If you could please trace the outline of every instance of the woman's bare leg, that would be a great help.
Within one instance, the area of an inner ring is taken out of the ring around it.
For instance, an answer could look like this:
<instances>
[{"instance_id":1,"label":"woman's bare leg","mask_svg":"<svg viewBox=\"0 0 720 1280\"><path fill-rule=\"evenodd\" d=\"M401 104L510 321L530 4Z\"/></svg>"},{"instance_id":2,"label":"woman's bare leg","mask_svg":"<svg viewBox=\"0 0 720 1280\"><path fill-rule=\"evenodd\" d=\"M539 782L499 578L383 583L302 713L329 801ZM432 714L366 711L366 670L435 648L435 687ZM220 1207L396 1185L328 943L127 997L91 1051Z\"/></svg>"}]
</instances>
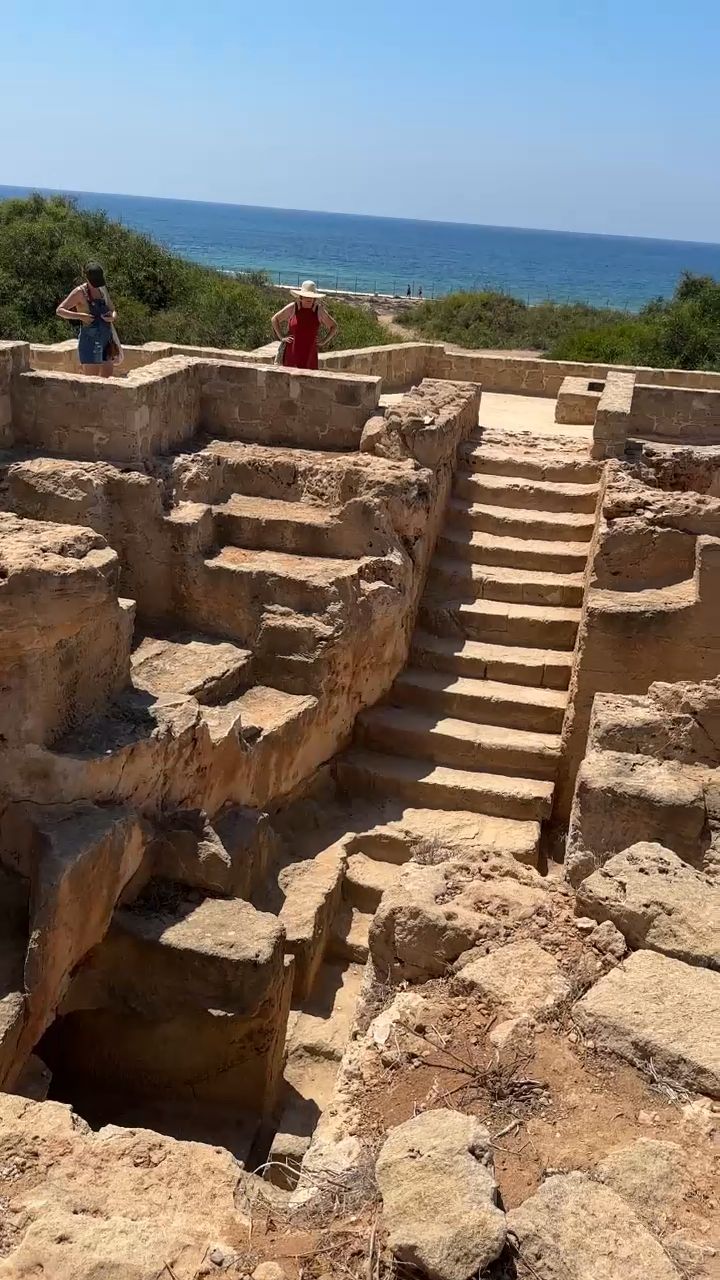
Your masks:
<instances>
[{"instance_id":1,"label":"woman's bare leg","mask_svg":"<svg viewBox=\"0 0 720 1280\"><path fill-rule=\"evenodd\" d=\"M104 378L108 378L112 376L114 371L114 365L112 361L104 361L101 366L98 375Z\"/></svg>"},{"instance_id":2,"label":"woman's bare leg","mask_svg":"<svg viewBox=\"0 0 720 1280\"><path fill-rule=\"evenodd\" d=\"M98 365L93 363L94 364L81 364L81 371L86 376L98 376Z\"/></svg>"}]
</instances>

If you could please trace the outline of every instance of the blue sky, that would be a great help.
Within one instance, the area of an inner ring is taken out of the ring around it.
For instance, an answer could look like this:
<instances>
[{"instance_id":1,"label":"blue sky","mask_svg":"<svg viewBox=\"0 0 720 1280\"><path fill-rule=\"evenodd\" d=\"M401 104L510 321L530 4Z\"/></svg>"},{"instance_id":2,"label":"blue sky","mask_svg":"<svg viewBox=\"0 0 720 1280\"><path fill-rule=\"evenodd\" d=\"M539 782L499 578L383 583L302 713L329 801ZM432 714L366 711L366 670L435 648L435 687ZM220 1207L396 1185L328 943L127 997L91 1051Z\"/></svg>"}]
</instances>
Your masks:
<instances>
[{"instance_id":1,"label":"blue sky","mask_svg":"<svg viewBox=\"0 0 720 1280\"><path fill-rule=\"evenodd\" d=\"M493 0L420 0L258 1L230 0L130 0L103 6L51 0L3 0L0 54L0 183L30 185L533 227L720 241L720 92L716 60L720 43L720 7L715 0Z\"/></svg>"}]
</instances>

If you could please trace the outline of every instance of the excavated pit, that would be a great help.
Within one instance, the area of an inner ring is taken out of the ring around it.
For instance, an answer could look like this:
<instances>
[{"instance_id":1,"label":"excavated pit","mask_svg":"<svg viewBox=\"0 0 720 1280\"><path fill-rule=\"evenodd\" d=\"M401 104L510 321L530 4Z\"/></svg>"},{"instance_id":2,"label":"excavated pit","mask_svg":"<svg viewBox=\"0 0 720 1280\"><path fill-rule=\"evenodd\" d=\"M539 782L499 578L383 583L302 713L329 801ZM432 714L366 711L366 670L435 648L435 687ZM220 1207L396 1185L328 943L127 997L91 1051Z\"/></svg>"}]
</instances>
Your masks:
<instances>
[{"instance_id":1,"label":"excavated pit","mask_svg":"<svg viewBox=\"0 0 720 1280\"><path fill-rule=\"evenodd\" d=\"M109 1274L246 1277L271 1260L286 1280L334 1275L446 1274L448 1240L470 1274L640 1280L627 1239L663 1280L710 1279L719 1241L712 1224L720 1070L712 1030L719 1016L720 714L718 449L629 444L622 460L598 461L598 430L552 422L554 396L569 372L544 361L499 362L497 393L480 398L481 357L413 343L381 357L393 394L384 398L368 352L348 372L294 373L220 353L163 351L108 391L10 351L16 442L6 441L0 533L0 917L0 1205L0 1280L45 1272L62 1279ZM588 387L613 391L615 373L588 366Z\"/></svg>"}]
</instances>

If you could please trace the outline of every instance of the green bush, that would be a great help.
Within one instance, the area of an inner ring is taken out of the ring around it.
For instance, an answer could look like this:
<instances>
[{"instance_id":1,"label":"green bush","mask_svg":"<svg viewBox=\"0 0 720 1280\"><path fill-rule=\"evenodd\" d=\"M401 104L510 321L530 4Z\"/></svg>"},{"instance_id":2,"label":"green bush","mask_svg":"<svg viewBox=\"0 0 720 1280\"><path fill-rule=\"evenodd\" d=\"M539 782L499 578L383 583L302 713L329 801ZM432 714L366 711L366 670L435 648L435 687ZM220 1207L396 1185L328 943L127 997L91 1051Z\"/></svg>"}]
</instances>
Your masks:
<instances>
[{"instance_id":1,"label":"green bush","mask_svg":"<svg viewBox=\"0 0 720 1280\"><path fill-rule=\"evenodd\" d=\"M473 348L532 348L555 359L720 370L720 283L711 278L683 274L672 299L655 299L636 315L578 304L541 303L533 306L499 293L459 293L423 304L398 316L396 320L420 336Z\"/></svg>"},{"instance_id":2,"label":"green bush","mask_svg":"<svg viewBox=\"0 0 720 1280\"><path fill-rule=\"evenodd\" d=\"M118 329L128 345L157 340L249 350L272 340L271 315L288 301L286 292L271 288L263 272L251 272L237 278L184 260L151 239L109 219L105 213L81 211L72 199L37 195L0 202L0 337L51 343L74 335L73 327L55 317L55 307L82 280L85 263L96 259L103 264L118 314ZM332 346L339 349L383 343L394 340L371 312L343 304L330 305L340 327Z\"/></svg>"},{"instance_id":3,"label":"green bush","mask_svg":"<svg viewBox=\"0 0 720 1280\"><path fill-rule=\"evenodd\" d=\"M551 345L548 355L553 359L574 361L637 365L644 366L662 364L655 327L643 319L627 319L607 327L599 326L566 333Z\"/></svg>"},{"instance_id":4,"label":"green bush","mask_svg":"<svg viewBox=\"0 0 720 1280\"><path fill-rule=\"evenodd\" d=\"M470 348L525 348L543 350L568 333L615 322L625 318L622 312L601 310L581 304L564 305L550 302L532 305L498 292L466 293L452 294L437 300L427 301L397 317L398 322L429 339L451 342Z\"/></svg>"}]
</instances>

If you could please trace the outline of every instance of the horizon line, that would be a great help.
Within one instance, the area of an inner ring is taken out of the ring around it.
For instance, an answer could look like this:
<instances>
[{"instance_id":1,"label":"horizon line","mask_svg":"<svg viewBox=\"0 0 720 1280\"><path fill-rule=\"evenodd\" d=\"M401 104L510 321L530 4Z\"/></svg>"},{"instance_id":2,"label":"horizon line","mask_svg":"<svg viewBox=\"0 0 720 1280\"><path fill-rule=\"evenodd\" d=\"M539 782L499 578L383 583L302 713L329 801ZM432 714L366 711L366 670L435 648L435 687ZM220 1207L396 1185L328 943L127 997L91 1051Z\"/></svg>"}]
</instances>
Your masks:
<instances>
[{"instance_id":1,"label":"horizon line","mask_svg":"<svg viewBox=\"0 0 720 1280\"><path fill-rule=\"evenodd\" d=\"M556 228L521 226L510 224L478 223L454 219L433 219L380 214L353 213L282 206L240 203L235 201L208 200L177 196L160 196L126 192L103 192L68 188L51 188L28 184L0 184L0 192L4 190L70 196L87 196L150 200L161 202L199 204L227 208L253 209L268 212L305 214L346 218L356 218L407 223L418 223L437 226L453 226L487 230L519 232L530 232L534 234L562 235L619 240L637 240L668 244L695 245L720 248L720 242L694 239L679 239L662 236L571 230Z\"/></svg>"}]
</instances>

